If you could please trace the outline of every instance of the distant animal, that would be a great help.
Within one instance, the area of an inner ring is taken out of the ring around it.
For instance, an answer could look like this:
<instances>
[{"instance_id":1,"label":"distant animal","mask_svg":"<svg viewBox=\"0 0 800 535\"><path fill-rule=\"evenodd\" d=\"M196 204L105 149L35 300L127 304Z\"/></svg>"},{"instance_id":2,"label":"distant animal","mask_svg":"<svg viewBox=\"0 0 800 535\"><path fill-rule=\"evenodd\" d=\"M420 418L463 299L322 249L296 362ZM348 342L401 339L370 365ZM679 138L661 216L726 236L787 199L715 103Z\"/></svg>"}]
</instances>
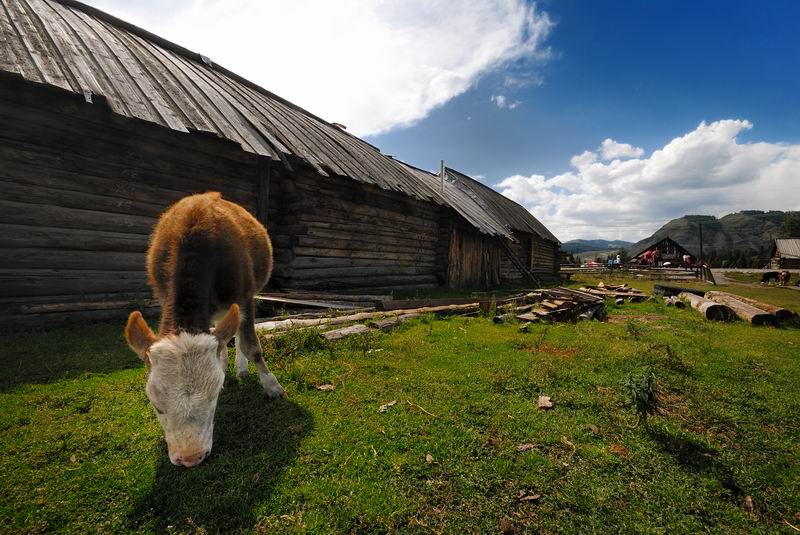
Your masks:
<instances>
[{"instance_id":1,"label":"distant animal","mask_svg":"<svg viewBox=\"0 0 800 535\"><path fill-rule=\"evenodd\" d=\"M775 271L772 271L763 273L761 279L760 284L767 284L771 281L775 281L777 283L779 279L779 272Z\"/></svg>"},{"instance_id":2,"label":"distant animal","mask_svg":"<svg viewBox=\"0 0 800 535\"><path fill-rule=\"evenodd\" d=\"M779 273L778 282L779 285L785 286L789 284L790 278L790 272L785 270Z\"/></svg>"},{"instance_id":3,"label":"distant animal","mask_svg":"<svg viewBox=\"0 0 800 535\"><path fill-rule=\"evenodd\" d=\"M241 206L224 200L217 191L182 198L162 214L151 235L147 258L149 282L162 306L159 336L154 335L138 310L130 313L124 334L129 345L142 359L149 370L146 393L163 428L170 460L173 464L189 467L200 464L209 454L212 447L215 410L228 365L227 344L236 334L236 366L239 377L247 375L248 360L256 365L263 388L270 399L284 396L284 390L265 364L254 326L254 296L268 281L272 268L272 246L265 228Z\"/></svg>"}]
</instances>

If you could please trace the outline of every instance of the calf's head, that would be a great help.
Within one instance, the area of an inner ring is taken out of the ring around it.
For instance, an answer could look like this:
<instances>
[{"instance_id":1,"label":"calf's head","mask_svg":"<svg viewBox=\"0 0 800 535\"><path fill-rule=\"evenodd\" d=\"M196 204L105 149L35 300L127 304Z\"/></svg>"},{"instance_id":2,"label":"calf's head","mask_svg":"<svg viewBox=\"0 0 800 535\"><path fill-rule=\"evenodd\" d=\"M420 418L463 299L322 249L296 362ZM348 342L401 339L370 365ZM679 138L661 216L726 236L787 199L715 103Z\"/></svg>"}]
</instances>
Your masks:
<instances>
[{"instance_id":1,"label":"calf's head","mask_svg":"<svg viewBox=\"0 0 800 535\"><path fill-rule=\"evenodd\" d=\"M188 467L200 464L209 454L212 448L214 417L218 397L223 385L227 366L227 344L237 331L239 323L239 307L234 303L216 327L213 334L204 333L194 334L182 332L157 338L137 310L130 314L125 331L127 342L146 364L150 371L147 382L146 393L163 428L171 463Z\"/></svg>"}]
</instances>

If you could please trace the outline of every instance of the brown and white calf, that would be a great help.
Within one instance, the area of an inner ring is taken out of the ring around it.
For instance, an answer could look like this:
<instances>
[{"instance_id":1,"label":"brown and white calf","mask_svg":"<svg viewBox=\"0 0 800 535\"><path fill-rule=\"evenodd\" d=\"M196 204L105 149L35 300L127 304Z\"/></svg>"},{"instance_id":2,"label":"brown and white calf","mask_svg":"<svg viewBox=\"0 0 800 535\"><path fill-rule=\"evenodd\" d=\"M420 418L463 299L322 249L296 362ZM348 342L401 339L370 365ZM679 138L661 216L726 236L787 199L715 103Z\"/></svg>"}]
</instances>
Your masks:
<instances>
[{"instance_id":1,"label":"brown and white calf","mask_svg":"<svg viewBox=\"0 0 800 535\"><path fill-rule=\"evenodd\" d=\"M228 365L226 344L236 335L236 372L241 378L248 374L248 360L255 364L263 387L270 398L282 397L285 392L263 360L261 348L254 327L254 295L268 282L272 267L272 248L266 229L243 208L222 198L219 193L210 192L184 198L172 206L161 216L151 236L147 259L149 281L162 306L159 336L154 334L138 311L130 314L125 331L127 342L149 368L146 391L164 431L171 462L176 465L194 466L202 462L211 451L215 410Z\"/></svg>"}]
</instances>

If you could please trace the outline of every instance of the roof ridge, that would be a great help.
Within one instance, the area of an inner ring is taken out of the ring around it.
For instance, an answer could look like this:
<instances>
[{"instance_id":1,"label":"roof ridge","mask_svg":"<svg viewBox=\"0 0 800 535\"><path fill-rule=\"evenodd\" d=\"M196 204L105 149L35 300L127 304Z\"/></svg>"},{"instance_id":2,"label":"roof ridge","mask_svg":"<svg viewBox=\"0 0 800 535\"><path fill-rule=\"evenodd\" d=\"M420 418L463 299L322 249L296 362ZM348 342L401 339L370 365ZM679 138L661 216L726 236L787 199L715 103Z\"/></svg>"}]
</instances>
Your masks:
<instances>
[{"instance_id":1,"label":"roof ridge","mask_svg":"<svg viewBox=\"0 0 800 535\"><path fill-rule=\"evenodd\" d=\"M192 51L178 44L95 7L76 0L51 0L69 7L74 8L139 36L177 54L198 62L208 68L219 72L283 104L325 124L371 147L377 152L382 154L378 147L341 128L298 105L278 95L213 61L208 57L198 52Z\"/></svg>"}]
</instances>

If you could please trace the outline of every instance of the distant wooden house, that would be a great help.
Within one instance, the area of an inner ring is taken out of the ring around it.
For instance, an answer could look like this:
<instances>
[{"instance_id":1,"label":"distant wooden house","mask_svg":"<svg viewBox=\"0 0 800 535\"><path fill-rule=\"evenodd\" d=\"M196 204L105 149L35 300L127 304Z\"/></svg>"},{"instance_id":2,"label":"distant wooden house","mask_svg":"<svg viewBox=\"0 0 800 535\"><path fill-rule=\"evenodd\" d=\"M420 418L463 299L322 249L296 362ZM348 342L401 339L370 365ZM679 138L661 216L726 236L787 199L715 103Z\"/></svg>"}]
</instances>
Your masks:
<instances>
[{"instance_id":1,"label":"distant wooden house","mask_svg":"<svg viewBox=\"0 0 800 535\"><path fill-rule=\"evenodd\" d=\"M778 239L774 242L771 254L770 265L770 269L800 269L800 238L793 238L789 239Z\"/></svg>"},{"instance_id":2,"label":"distant wooden house","mask_svg":"<svg viewBox=\"0 0 800 535\"><path fill-rule=\"evenodd\" d=\"M668 236L661 238L655 238L651 241L637 247L629 251L630 262L635 263L640 263L646 252L658 250L660 253L660 263L669 262L673 265L679 266L683 264L683 256L688 254L692 256L697 263L698 256Z\"/></svg>"},{"instance_id":3,"label":"distant wooden house","mask_svg":"<svg viewBox=\"0 0 800 535\"><path fill-rule=\"evenodd\" d=\"M451 252L453 227L478 240L502 236L512 244L518 243L508 221L495 221L476 193L471 211L456 209L469 186L457 194L448 186L447 192L362 140L229 71L206 58L75 0L3 0L0 18L0 317L6 325L44 325L63 321L120 318L134 306L153 311L156 307L143 270L149 232L162 210L186 194L215 190L248 209L267 226L274 241L275 259L273 285L313 289L390 289L431 288L449 280L451 285L496 284L494 256L469 276L445 277L466 254L458 241ZM532 248L530 266L545 266L550 253ZM530 229L531 244L547 233Z\"/></svg>"}]
</instances>

